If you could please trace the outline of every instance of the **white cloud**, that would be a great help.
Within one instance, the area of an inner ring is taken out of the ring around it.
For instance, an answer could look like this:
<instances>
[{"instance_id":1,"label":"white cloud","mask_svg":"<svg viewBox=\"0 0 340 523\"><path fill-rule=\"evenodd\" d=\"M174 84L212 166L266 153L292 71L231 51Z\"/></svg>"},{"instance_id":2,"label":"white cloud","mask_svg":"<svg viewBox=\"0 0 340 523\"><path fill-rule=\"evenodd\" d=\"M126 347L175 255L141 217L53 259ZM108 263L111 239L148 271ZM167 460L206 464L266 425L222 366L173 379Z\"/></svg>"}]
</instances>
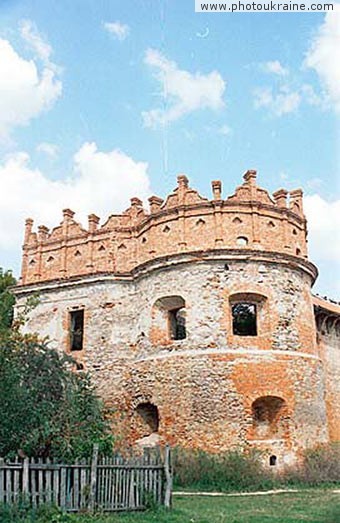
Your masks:
<instances>
[{"instance_id":1,"label":"white cloud","mask_svg":"<svg viewBox=\"0 0 340 523\"><path fill-rule=\"evenodd\" d=\"M272 88L258 88L254 90L254 100L255 108L259 108L263 107L268 108L273 115L281 117L280 116L291 113L297 110L302 100L300 93L296 90L292 90L286 85L282 85L276 93Z\"/></svg>"},{"instance_id":2,"label":"white cloud","mask_svg":"<svg viewBox=\"0 0 340 523\"><path fill-rule=\"evenodd\" d=\"M6 181L6 191L0 192L0 247L5 250L18 250L22 240L24 219L30 216L34 218L36 225L44 224L50 227L56 226L61 220L61 210L67 206L77 212L76 219L81 220L86 226L88 213L95 212L104 219L113 212L121 211L128 207L130 197L135 195L145 199L150 193L150 189L146 163L137 162L119 150L104 152L98 151L96 143L85 143L74 156L74 163L72 175L68 179L62 180L52 180L48 178L38 169L30 166L30 157L25 153L19 153L9 156L0 167L0 178Z\"/></svg>"},{"instance_id":3,"label":"white cloud","mask_svg":"<svg viewBox=\"0 0 340 523\"><path fill-rule=\"evenodd\" d=\"M155 76L161 86L162 90L161 95L165 103L165 107L150 110L142 113L145 126L150 127L155 127L175 121L184 115L200 109L206 108L216 110L224 107L223 97L226 85L224 80L217 71L213 71L205 75L198 72L194 73L185 70L181 70L174 61L168 60L165 56L155 49L148 49L145 55L145 64L152 68L155 72Z\"/></svg>"},{"instance_id":4,"label":"white cloud","mask_svg":"<svg viewBox=\"0 0 340 523\"><path fill-rule=\"evenodd\" d=\"M20 34L23 39L28 45L38 58L42 61L44 65L56 72L60 72L60 68L50 60L53 50L49 43L41 36L36 27L34 23L30 20L22 20L19 25Z\"/></svg>"},{"instance_id":5,"label":"white cloud","mask_svg":"<svg viewBox=\"0 0 340 523\"><path fill-rule=\"evenodd\" d=\"M26 60L19 55L7 40L0 38L0 140L6 140L15 126L23 126L28 124L31 120L50 108L60 96L62 91L62 85L56 74L56 70L49 61L51 50L47 43L45 47L41 36L29 31L33 26L27 26L27 22L23 32L27 40L32 36L36 50L43 57L44 65L40 69L34 60Z\"/></svg>"},{"instance_id":6,"label":"white cloud","mask_svg":"<svg viewBox=\"0 0 340 523\"><path fill-rule=\"evenodd\" d=\"M36 148L37 152L43 153L52 158L56 158L58 154L59 150L58 146L54 144L46 142L41 142Z\"/></svg>"},{"instance_id":7,"label":"white cloud","mask_svg":"<svg viewBox=\"0 0 340 523\"><path fill-rule=\"evenodd\" d=\"M254 90L255 100L255 107L267 107L276 117L296 111L303 102L310 105L322 108L332 108L340 114L340 63L339 59L340 39L340 4L334 4L334 11L330 11L325 14L324 21L318 29L306 55L300 76L294 80L288 74L288 69L283 67L278 60L260 64L260 68L263 72L275 74L277 81L274 87L259 88ZM306 73L306 69L312 69L317 73L321 86L316 89L309 83L304 83L301 76Z\"/></svg>"},{"instance_id":8,"label":"white cloud","mask_svg":"<svg viewBox=\"0 0 340 523\"><path fill-rule=\"evenodd\" d=\"M327 201L317 194L304 197L304 208L308 223L309 256L311 260L317 263L318 261L337 262L340 268L340 199L332 202Z\"/></svg>"},{"instance_id":9,"label":"white cloud","mask_svg":"<svg viewBox=\"0 0 340 523\"><path fill-rule=\"evenodd\" d=\"M225 136L230 136L232 133L232 128L225 124L220 127L218 131L219 133Z\"/></svg>"},{"instance_id":10,"label":"white cloud","mask_svg":"<svg viewBox=\"0 0 340 523\"><path fill-rule=\"evenodd\" d=\"M264 72L278 75L279 76L284 76L288 75L288 69L283 67L279 61L277 60L273 60L275 61L269 61L262 64L261 63L261 68Z\"/></svg>"},{"instance_id":11,"label":"white cloud","mask_svg":"<svg viewBox=\"0 0 340 523\"><path fill-rule=\"evenodd\" d=\"M114 21L116 22L110 22L104 23L104 28L109 32L117 39L121 41L125 40L129 34L130 31L130 27L126 24L124 24L118 21Z\"/></svg>"},{"instance_id":12,"label":"white cloud","mask_svg":"<svg viewBox=\"0 0 340 523\"><path fill-rule=\"evenodd\" d=\"M307 67L315 70L319 77L321 84L325 90L329 101L337 112L340 112L340 62L339 58L340 40L340 5L335 3L334 10L326 13L323 24L319 28L310 48L307 53L304 64Z\"/></svg>"}]
</instances>

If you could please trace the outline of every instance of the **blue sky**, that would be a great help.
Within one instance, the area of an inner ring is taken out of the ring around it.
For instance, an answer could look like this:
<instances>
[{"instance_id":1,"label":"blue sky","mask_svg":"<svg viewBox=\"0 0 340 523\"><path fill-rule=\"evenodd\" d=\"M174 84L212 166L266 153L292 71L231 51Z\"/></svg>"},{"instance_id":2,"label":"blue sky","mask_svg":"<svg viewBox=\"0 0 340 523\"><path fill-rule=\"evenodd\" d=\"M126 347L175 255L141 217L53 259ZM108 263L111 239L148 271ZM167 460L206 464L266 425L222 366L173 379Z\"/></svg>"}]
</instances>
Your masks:
<instances>
[{"instance_id":1,"label":"blue sky","mask_svg":"<svg viewBox=\"0 0 340 523\"><path fill-rule=\"evenodd\" d=\"M289 189L302 187L306 195L306 211L309 221L311 258L320 268L321 274L315 290L339 298L340 132L340 13L256 14L212 14L194 13L194 0L71 0L3 0L0 4L0 171L2 191L0 197L0 265L19 271L23 218L30 216L50 227L59 223L62 207L71 206L83 222L87 214L95 212L104 219L110 213L123 210L134 194L145 198L153 193L163 196L174 187L176 174L185 172L193 185L209 197L211 179L222 179L225 196L231 194L247 169L257 168L259 184L273 191L283 186Z\"/></svg>"}]
</instances>

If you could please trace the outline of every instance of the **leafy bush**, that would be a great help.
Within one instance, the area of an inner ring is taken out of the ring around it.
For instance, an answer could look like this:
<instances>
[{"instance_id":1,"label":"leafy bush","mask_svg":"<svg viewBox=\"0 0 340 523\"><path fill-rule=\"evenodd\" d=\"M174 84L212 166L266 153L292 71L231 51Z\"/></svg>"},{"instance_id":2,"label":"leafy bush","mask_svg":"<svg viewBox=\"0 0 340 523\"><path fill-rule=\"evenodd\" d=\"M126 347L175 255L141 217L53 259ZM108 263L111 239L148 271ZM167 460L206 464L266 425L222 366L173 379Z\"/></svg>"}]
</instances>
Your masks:
<instances>
[{"instance_id":1,"label":"leafy bush","mask_svg":"<svg viewBox=\"0 0 340 523\"><path fill-rule=\"evenodd\" d=\"M249 490L254 490L272 487L275 481L272 475L265 471L262 466L259 458L259 454L255 453L242 453L239 451L233 451L217 454L210 454L201 450L195 450L178 448L173 451L174 483L175 487L188 488L197 488L207 490L232 491Z\"/></svg>"},{"instance_id":2,"label":"leafy bush","mask_svg":"<svg viewBox=\"0 0 340 523\"><path fill-rule=\"evenodd\" d=\"M16 331L10 336L0 337L0 423L0 456L10 458L17 454L38 457L50 456L68 461L78 457L86 457L92 454L93 443L99 443L100 453L109 453L112 448L112 438L109 425L105 419L101 403L97 397L88 375L71 371L72 359L49 348L47 344L36 340L34 336L23 336Z\"/></svg>"},{"instance_id":3,"label":"leafy bush","mask_svg":"<svg viewBox=\"0 0 340 523\"><path fill-rule=\"evenodd\" d=\"M0 334L7 332L10 328L12 323L13 317L13 309L15 301L14 295L10 291L11 286L15 285L16 281L11 272L12 271L4 271L0 266Z\"/></svg>"}]
</instances>

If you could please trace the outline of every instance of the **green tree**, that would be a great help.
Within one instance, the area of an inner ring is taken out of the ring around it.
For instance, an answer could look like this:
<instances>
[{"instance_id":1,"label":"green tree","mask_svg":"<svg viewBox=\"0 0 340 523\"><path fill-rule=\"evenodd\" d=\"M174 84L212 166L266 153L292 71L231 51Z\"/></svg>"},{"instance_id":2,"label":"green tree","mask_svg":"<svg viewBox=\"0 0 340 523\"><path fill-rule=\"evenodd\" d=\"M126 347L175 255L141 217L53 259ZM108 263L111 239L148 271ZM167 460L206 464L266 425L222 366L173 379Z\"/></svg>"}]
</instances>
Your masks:
<instances>
[{"instance_id":1,"label":"green tree","mask_svg":"<svg viewBox=\"0 0 340 523\"><path fill-rule=\"evenodd\" d=\"M4 271L0 266L0 335L8 331L11 327L12 322L13 318L13 309L15 300L14 296L11 292L10 288L17 283L10 270Z\"/></svg>"},{"instance_id":2,"label":"green tree","mask_svg":"<svg viewBox=\"0 0 340 523\"><path fill-rule=\"evenodd\" d=\"M47 343L41 343L32 335L21 335L14 330L13 334L2 338L0 344L0 456L11 457L18 452L30 456L49 456L67 460L90 455L94 443L99 443L101 453L110 452L112 448L112 437L109 425L105 419L102 405L87 374L72 372L73 361L67 355L61 355L56 351L48 347Z\"/></svg>"}]
</instances>

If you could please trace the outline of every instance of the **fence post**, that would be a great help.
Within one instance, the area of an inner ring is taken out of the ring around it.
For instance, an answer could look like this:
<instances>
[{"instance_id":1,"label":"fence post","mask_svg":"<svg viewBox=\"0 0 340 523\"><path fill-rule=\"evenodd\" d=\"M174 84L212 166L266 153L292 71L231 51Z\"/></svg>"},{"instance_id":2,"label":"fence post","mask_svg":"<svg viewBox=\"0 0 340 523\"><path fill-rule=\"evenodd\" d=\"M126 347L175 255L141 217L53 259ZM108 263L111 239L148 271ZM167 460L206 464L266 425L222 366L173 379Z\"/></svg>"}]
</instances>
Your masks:
<instances>
[{"instance_id":1,"label":"fence post","mask_svg":"<svg viewBox=\"0 0 340 523\"><path fill-rule=\"evenodd\" d=\"M22 486L22 490L24 497L28 496L29 494L29 458L25 457L23 463L23 469Z\"/></svg>"},{"instance_id":2,"label":"fence post","mask_svg":"<svg viewBox=\"0 0 340 523\"><path fill-rule=\"evenodd\" d=\"M96 495L97 481L97 476L98 454L99 446L98 444L94 444L93 448L93 452L91 464L90 481L90 490L89 503L88 508L93 511L95 508Z\"/></svg>"},{"instance_id":3,"label":"fence post","mask_svg":"<svg viewBox=\"0 0 340 523\"><path fill-rule=\"evenodd\" d=\"M165 451L165 457L164 464L165 476L166 482L165 487L164 504L166 508L171 508L172 500L172 480L171 459L170 446L166 444Z\"/></svg>"}]
</instances>

